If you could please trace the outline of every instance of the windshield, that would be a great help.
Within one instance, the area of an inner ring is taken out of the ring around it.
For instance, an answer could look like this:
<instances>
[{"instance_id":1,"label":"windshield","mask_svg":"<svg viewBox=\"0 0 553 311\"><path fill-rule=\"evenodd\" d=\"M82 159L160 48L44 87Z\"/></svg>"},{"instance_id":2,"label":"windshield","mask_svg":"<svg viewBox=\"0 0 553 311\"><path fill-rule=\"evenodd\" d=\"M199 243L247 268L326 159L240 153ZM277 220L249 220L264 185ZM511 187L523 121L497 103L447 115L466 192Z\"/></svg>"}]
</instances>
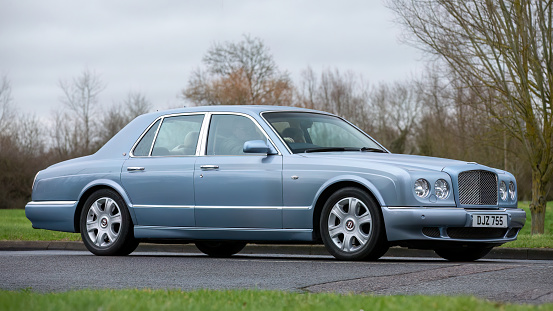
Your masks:
<instances>
[{"instance_id":1,"label":"windshield","mask_svg":"<svg viewBox=\"0 0 553 311\"><path fill-rule=\"evenodd\" d=\"M304 112L271 112L262 114L277 132L293 153L312 152L353 151L386 152L383 148L365 134L348 123L337 117L328 115Z\"/></svg>"}]
</instances>

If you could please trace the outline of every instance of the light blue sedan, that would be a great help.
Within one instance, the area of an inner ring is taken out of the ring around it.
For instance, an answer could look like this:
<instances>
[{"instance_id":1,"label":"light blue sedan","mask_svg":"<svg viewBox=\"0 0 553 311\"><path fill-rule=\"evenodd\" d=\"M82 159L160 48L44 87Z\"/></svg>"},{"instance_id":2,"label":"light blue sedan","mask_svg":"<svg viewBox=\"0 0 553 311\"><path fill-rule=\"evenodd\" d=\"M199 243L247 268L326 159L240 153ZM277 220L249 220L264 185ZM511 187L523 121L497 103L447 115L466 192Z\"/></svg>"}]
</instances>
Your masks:
<instances>
[{"instance_id":1,"label":"light blue sedan","mask_svg":"<svg viewBox=\"0 0 553 311\"><path fill-rule=\"evenodd\" d=\"M513 174L470 162L391 153L368 135L342 118L320 111L287 107L263 106L212 106L177 109L142 115L131 122L93 155L58 163L38 173L33 184L32 201L26 205L26 214L35 228L81 233L84 244L95 255L126 255L135 250L139 242L165 242L194 243L203 253L218 257L230 256L238 252L248 243L323 243L332 255L341 260L375 260L383 256L391 245L432 250L445 259L467 261L482 258L495 246L515 240L526 219L524 211L517 208L517 185Z\"/></svg>"}]
</instances>

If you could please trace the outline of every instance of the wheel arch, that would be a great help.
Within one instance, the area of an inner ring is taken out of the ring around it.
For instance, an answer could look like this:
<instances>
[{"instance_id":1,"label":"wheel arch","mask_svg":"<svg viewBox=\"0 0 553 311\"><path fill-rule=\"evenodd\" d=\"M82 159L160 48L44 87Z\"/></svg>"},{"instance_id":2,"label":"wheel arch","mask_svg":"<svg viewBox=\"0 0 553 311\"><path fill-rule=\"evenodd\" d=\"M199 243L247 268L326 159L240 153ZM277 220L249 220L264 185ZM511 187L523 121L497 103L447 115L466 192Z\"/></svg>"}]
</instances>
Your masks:
<instances>
[{"instance_id":1,"label":"wheel arch","mask_svg":"<svg viewBox=\"0 0 553 311\"><path fill-rule=\"evenodd\" d=\"M326 183L320 190L314 205L313 216L313 238L316 242L321 240L320 231L320 221L319 221L324 204L333 193L343 188L352 187L360 189L365 192L379 205L379 210L382 218L382 206L385 206L384 200L374 185L368 181L363 181L356 178L348 178Z\"/></svg>"},{"instance_id":2,"label":"wheel arch","mask_svg":"<svg viewBox=\"0 0 553 311\"><path fill-rule=\"evenodd\" d=\"M82 210L86 201L91 195L97 191L102 189L106 189L114 191L124 200L127 208L131 216L132 222L136 225L136 219L133 210L129 207L132 205L124 189L120 185L115 182L111 180L98 180L88 184L84 187L79 196L78 203L75 211L74 218L74 224L75 232L80 233L80 218Z\"/></svg>"}]
</instances>

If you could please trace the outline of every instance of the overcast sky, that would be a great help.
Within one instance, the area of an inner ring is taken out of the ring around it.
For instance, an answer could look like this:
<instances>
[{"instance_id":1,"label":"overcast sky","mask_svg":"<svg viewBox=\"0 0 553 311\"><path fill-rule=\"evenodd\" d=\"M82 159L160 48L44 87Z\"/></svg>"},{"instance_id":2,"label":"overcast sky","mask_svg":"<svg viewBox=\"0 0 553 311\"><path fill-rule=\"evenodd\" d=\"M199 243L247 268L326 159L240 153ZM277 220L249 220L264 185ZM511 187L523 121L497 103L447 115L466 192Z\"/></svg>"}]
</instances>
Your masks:
<instances>
[{"instance_id":1,"label":"overcast sky","mask_svg":"<svg viewBox=\"0 0 553 311\"><path fill-rule=\"evenodd\" d=\"M61 107L59 81L76 77L86 68L98 74L107 86L100 96L102 106L109 106L124 99L129 91L140 91L153 103L155 110L180 106L184 103L178 98L179 92L186 86L190 73L201 64L202 57L213 42L240 41L245 34L261 38L270 50L279 68L288 71L297 83L302 70L310 66L317 72L327 68L337 68L343 71L351 70L362 75L370 83L403 79L420 71L423 66L418 51L399 42L400 28L393 23L393 13L377 0L340 1L314 0L287 0L147 1L138 0L128 1L96 1L56 0L49 1L1 0L0 5L0 75L6 75L11 82L14 101L20 112L32 112L42 117L47 116L55 109Z\"/></svg>"}]
</instances>

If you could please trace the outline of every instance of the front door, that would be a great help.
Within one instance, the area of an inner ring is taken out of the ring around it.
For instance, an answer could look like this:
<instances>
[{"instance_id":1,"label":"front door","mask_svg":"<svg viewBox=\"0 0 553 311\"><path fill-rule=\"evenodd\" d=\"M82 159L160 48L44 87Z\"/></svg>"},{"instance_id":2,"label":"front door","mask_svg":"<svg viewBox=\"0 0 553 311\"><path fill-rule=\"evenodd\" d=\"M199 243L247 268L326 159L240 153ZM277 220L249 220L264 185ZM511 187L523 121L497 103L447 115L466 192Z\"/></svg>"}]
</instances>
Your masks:
<instances>
[{"instance_id":1,"label":"front door","mask_svg":"<svg viewBox=\"0 0 553 311\"><path fill-rule=\"evenodd\" d=\"M197 227L226 228L282 228L282 156L278 155L254 154L245 154L242 150L244 142L250 140L267 140L265 134L253 119L244 115L234 114L213 114L211 118L206 149L206 155L198 158L195 165L194 179L196 203L195 214Z\"/></svg>"}]
</instances>

